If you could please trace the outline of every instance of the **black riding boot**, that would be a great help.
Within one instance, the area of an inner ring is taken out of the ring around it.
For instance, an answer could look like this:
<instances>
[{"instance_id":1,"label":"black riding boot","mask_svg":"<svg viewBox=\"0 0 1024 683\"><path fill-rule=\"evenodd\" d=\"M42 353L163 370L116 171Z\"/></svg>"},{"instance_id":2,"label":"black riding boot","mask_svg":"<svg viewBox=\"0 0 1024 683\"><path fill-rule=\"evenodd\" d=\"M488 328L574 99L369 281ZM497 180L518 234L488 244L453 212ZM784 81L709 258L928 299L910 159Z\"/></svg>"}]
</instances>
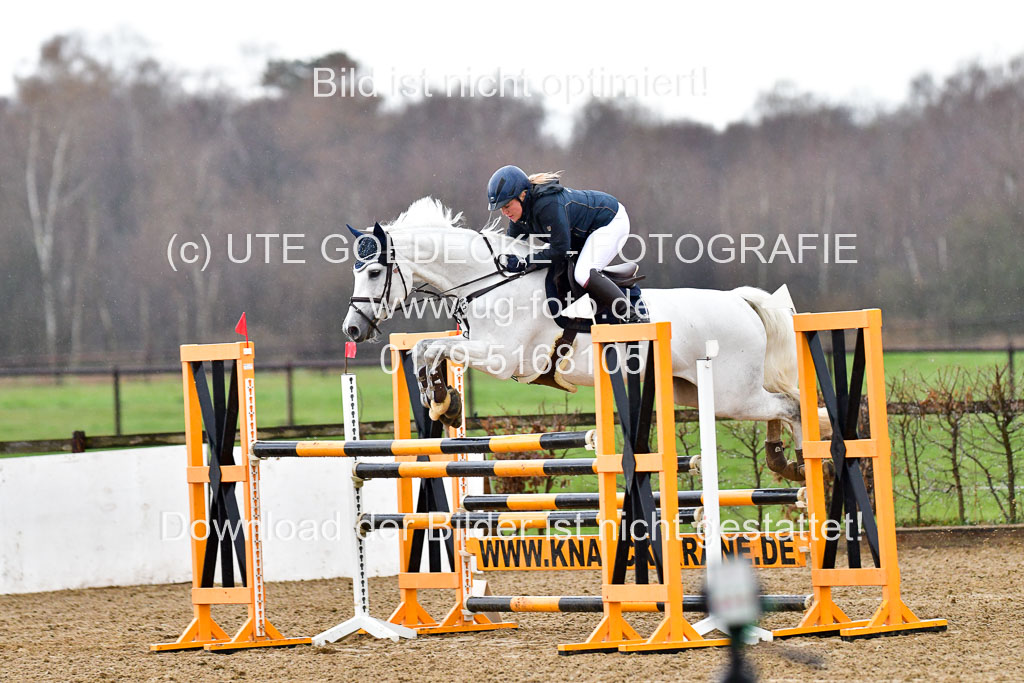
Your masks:
<instances>
[{"instance_id":1,"label":"black riding boot","mask_svg":"<svg viewBox=\"0 0 1024 683\"><path fill-rule=\"evenodd\" d=\"M611 311L612 316L620 322L628 322L630 318L630 303L628 298L617 285L596 269L591 269L588 282L584 289L590 295L597 307L598 312L605 310Z\"/></svg>"}]
</instances>

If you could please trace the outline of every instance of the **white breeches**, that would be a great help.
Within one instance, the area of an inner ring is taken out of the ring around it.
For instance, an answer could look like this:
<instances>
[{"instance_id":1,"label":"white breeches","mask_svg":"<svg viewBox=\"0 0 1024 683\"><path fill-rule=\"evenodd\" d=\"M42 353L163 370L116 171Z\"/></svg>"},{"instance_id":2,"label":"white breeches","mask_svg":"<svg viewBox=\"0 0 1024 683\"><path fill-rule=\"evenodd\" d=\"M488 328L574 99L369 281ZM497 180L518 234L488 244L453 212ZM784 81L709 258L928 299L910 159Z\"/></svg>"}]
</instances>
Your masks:
<instances>
[{"instance_id":1,"label":"white breeches","mask_svg":"<svg viewBox=\"0 0 1024 683\"><path fill-rule=\"evenodd\" d=\"M574 278L580 286L585 286L589 280L591 268L601 269L608 265L619 253L625 243L630 231L630 223L625 207L620 203L616 214L610 223L596 230L589 235L577 258L574 274Z\"/></svg>"}]
</instances>

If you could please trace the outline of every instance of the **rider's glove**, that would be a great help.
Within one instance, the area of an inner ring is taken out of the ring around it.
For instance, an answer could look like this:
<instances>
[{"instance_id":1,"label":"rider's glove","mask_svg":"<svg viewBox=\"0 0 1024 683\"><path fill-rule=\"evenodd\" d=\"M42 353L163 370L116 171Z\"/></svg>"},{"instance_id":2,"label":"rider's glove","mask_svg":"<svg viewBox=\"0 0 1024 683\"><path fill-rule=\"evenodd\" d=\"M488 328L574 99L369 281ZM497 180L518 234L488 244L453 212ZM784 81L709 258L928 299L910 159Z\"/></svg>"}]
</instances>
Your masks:
<instances>
[{"instance_id":1,"label":"rider's glove","mask_svg":"<svg viewBox=\"0 0 1024 683\"><path fill-rule=\"evenodd\" d=\"M502 255L499 259L503 269L507 272L514 273L523 272L528 267L528 261L525 259L521 259L515 255Z\"/></svg>"}]
</instances>

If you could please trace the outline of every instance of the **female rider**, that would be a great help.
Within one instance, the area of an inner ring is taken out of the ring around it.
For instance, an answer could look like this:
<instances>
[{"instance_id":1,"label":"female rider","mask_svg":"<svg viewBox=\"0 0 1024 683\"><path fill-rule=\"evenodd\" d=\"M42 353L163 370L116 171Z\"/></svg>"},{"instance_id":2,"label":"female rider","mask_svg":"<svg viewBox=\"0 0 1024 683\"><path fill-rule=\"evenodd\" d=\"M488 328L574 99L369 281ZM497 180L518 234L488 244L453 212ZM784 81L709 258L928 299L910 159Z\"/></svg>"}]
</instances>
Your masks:
<instances>
[{"instance_id":1,"label":"female rider","mask_svg":"<svg viewBox=\"0 0 1024 683\"><path fill-rule=\"evenodd\" d=\"M496 170L488 184L489 210L499 209L510 222L507 231L508 236L541 235L547 238L548 246L525 259L512 255L502 256L504 269L511 272L521 272L533 264L560 265L568 253L578 253L573 276L599 307L609 310L620 319L628 319L629 303L618 286L600 272L619 252L629 234L630 226L625 207L612 195L594 190L577 190L562 186L559 179L563 172L527 174L517 166L508 165Z\"/></svg>"}]
</instances>

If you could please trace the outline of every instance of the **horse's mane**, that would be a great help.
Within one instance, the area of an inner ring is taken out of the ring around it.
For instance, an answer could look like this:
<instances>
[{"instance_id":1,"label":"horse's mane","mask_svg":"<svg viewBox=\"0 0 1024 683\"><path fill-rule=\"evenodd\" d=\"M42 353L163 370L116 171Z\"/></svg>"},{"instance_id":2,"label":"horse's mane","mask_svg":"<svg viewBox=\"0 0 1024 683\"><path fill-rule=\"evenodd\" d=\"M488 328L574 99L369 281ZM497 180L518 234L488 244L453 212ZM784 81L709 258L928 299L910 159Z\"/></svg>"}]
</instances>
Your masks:
<instances>
[{"instance_id":1,"label":"horse's mane","mask_svg":"<svg viewBox=\"0 0 1024 683\"><path fill-rule=\"evenodd\" d=\"M462 212L455 213L450 209L443 206L442 202L429 196L425 196L415 201L391 223L384 226L387 231L417 228L455 228L464 229Z\"/></svg>"},{"instance_id":2,"label":"horse's mane","mask_svg":"<svg viewBox=\"0 0 1024 683\"><path fill-rule=\"evenodd\" d=\"M388 232L401 232L415 230L442 230L466 233L466 237L486 236L499 253L510 253L525 255L530 253L529 245L521 240L516 240L506 235L500 216L487 223L478 231L464 226L464 217L462 212L455 213L452 209L446 208L440 200L426 196L415 201L391 223L383 226Z\"/></svg>"}]
</instances>

